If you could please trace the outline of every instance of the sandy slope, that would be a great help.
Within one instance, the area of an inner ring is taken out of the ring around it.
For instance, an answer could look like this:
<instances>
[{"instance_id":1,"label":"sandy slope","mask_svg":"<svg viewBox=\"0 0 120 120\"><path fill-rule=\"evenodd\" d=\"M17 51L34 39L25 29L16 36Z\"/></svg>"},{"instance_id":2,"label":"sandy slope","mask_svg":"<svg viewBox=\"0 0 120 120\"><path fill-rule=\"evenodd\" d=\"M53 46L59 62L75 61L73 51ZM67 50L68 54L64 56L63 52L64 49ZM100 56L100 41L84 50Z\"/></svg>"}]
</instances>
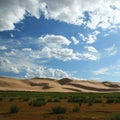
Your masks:
<instances>
[{"instance_id":1,"label":"sandy slope","mask_svg":"<svg viewBox=\"0 0 120 120\"><path fill-rule=\"evenodd\" d=\"M36 78L29 80L23 80L10 78L4 77L0 77L0 90L7 91L7 90L20 91L32 91L49 92L120 92L120 83L115 83L106 81L106 82L89 81L75 80L70 79L66 78L60 80L40 78Z\"/></svg>"}]
</instances>

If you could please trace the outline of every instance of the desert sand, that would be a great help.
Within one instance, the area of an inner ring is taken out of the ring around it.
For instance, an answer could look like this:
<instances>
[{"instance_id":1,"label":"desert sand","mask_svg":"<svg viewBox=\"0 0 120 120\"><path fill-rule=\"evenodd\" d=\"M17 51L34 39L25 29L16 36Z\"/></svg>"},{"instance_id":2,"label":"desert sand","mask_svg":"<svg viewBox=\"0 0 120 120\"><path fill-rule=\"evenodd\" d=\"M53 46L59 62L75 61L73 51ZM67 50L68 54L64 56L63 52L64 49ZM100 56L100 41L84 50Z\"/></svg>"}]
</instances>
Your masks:
<instances>
[{"instance_id":1,"label":"desert sand","mask_svg":"<svg viewBox=\"0 0 120 120\"><path fill-rule=\"evenodd\" d=\"M75 80L67 78L60 79L60 80L45 78L36 78L25 80L18 79L5 77L0 77L0 91L30 91L47 92L120 92L120 83L114 82L110 82L108 81L102 82L90 80Z\"/></svg>"}]
</instances>

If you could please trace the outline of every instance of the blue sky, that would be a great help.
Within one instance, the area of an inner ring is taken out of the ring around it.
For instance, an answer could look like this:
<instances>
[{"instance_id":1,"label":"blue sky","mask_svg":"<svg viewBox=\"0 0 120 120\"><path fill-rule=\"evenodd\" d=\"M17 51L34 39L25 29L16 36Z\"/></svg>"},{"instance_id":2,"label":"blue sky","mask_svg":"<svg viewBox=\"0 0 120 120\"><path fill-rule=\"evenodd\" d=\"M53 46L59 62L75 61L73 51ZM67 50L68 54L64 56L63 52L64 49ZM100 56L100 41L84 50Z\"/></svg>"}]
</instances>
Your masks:
<instances>
[{"instance_id":1,"label":"blue sky","mask_svg":"<svg viewBox=\"0 0 120 120\"><path fill-rule=\"evenodd\" d=\"M72 1L68 0L7 0L0 0L0 65L0 76L5 76L12 77L23 78L27 79L37 77L45 77L61 79L61 78L68 77L77 79L107 81L105 80L114 81L119 81L120 75L120 36L120 4L119 0L106 0L108 1L100 0L101 1L93 0L76 0Z\"/></svg>"}]
</instances>

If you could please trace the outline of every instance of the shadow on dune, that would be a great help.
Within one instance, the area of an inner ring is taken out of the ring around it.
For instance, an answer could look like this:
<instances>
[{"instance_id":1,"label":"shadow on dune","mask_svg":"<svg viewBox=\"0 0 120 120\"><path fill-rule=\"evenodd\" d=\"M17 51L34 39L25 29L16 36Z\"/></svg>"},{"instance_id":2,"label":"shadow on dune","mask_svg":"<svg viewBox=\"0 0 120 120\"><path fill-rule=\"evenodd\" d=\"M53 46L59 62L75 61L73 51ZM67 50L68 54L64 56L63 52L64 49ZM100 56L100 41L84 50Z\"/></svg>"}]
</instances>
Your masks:
<instances>
[{"instance_id":1,"label":"shadow on dune","mask_svg":"<svg viewBox=\"0 0 120 120\"><path fill-rule=\"evenodd\" d=\"M64 86L64 89L71 90L75 92L82 92L82 91L77 89L71 88L65 88Z\"/></svg>"},{"instance_id":2,"label":"shadow on dune","mask_svg":"<svg viewBox=\"0 0 120 120\"><path fill-rule=\"evenodd\" d=\"M43 88L41 89L49 89L54 87L50 87L49 84L50 83L31 83L33 82L29 83L31 87L32 85L32 87L35 86L39 86Z\"/></svg>"},{"instance_id":3,"label":"shadow on dune","mask_svg":"<svg viewBox=\"0 0 120 120\"><path fill-rule=\"evenodd\" d=\"M71 85L75 87L81 88L87 90L98 91L102 92L106 91L104 92L109 91L107 92L112 91L119 91L120 89L116 89L108 88L96 88L88 86L81 85L79 84L69 83L66 85Z\"/></svg>"},{"instance_id":4,"label":"shadow on dune","mask_svg":"<svg viewBox=\"0 0 120 120\"><path fill-rule=\"evenodd\" d=\"M72 82L72 80L68 78L64 78L58 81L58 83L62 85L66 84L70 82Z\"/></svg>"}]
</instances>

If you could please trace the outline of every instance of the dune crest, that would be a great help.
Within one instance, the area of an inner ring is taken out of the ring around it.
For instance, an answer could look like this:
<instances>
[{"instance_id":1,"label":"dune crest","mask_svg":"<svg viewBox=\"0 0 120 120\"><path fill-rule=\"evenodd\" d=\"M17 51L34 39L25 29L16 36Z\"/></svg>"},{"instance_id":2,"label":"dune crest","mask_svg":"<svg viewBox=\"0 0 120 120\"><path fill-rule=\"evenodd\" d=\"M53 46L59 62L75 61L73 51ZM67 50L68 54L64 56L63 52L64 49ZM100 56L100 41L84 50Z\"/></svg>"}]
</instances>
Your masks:
<instances>
[{"instance_id":1,"label":"dune crest","mask_svg":"<svg viewBox=\"0 0 120 120\"><path fill-rule=\"evenodd\" d=\"M120 92L120 83L114 82L105 81L105 82L92 81L86 80L88 81L78 80L74 80L69 78L65 78L58 80L46 78L35 78L28 80L23 80L11 78L4 77L0 77L0 90L3 91L30 91L47 92Z\"/></svg>"}]
</instances>

